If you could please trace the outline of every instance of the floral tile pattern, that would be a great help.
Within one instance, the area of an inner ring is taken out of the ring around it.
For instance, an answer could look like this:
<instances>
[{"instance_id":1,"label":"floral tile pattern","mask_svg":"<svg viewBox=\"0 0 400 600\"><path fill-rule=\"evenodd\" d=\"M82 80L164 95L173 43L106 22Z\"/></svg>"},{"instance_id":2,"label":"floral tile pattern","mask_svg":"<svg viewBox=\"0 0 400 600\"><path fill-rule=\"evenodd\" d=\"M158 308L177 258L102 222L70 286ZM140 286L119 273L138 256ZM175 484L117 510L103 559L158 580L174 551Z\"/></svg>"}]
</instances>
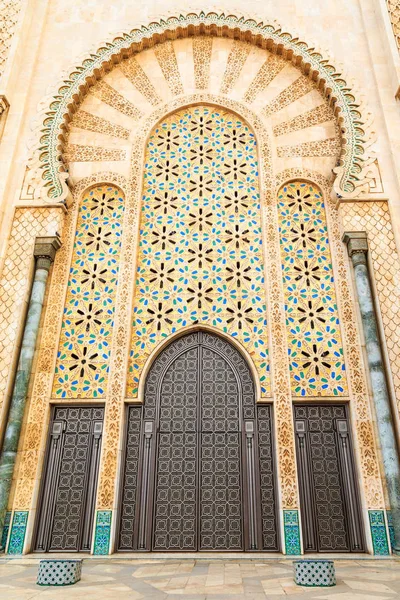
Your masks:
<instances>
[{"instance_id":1,"label":"floral tile pattern","mask_svg":"<svg viewBox=\"0 0 400 600\"><path fill-rule=\"evenodd\" d=\"M237 339L249 352L259 372L263 395L269 394L269 375L264 273L256 139L251 130L239 117L225 110L206 106L197 106L179 111L162 121L153 131L147 144L140 232L140 242L127 396L137 396L140 374L147 357L160 341L185 326L196 324L211 325Z\"/></svg>"},{"instance_id":2,"label":"floral tile pattern","mask_svg":"<svg viewBox=\"0 0 400 600\"><path fill-rule=\"evenodd\" d=\"M53 396L61 398L104 398L108 377L109 361L119 266L124 200L119 190L113 186L101 186L89 190L82 200L79 212L62 326L53 391Z\"/></svg>"},{"instance_id":3,"label":"floral tile pattern","mask_svg":"<svg viewBox=\"0 0 400 600\"><path fill-rule=\"evenodd\" d=\"M389 555L390 553L389 544L386 527L384 511L382 510L368 510L369 517L370 527L373 546L373 550L375 555Z\"/></svg>"},{"instance_id":4,"label":"floral tile pattern","mask_svg":"<svg viewBox=\"0 0 400 600\"><path fill-rule=\"evenodd\" d=\"M347 386L340 328L327 228L325 209L321 192L315 185L301 181L295 181L283 186L279 191L278 202L283 283L284 287L289 360L292 392L294 396L347 396Z\"/></svg>"}]
</instances>

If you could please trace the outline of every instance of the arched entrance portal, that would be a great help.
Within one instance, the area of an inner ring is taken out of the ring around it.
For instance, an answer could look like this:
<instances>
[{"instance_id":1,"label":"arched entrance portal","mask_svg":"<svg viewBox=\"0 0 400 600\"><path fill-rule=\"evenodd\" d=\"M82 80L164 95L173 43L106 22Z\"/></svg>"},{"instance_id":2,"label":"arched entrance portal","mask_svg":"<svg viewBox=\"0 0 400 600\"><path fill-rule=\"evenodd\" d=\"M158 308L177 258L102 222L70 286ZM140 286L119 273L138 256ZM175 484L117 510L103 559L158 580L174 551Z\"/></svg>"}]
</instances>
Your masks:
<instances>
[{"instance_id":1,"label":"arched entrance portal","mask_svg":"<svg viewBox=\"0 0 400 600\"><path fill-rule=\"evenodd\" d=\"M118 546L119 550L176 551L218 550L223 551L278 550L278 542L272 444L271 407L267 405L256 405L253 380L248 365L240 353L225 339L205 331L196 331L171 342L154 361L146 380L144 406L129 406L128 411L126 446Z\"/></svg>"}]
</instances>

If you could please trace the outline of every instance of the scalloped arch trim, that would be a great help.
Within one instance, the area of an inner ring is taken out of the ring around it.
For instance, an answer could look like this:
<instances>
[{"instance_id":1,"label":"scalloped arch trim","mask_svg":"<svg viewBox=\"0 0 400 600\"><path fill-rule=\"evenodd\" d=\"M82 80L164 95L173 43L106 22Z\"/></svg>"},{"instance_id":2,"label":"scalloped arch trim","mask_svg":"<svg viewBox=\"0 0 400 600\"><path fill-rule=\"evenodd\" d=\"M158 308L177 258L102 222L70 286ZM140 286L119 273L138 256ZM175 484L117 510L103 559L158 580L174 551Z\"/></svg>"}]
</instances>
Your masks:
<instances>
[{"instance_id":1,"label":"scalloped arch trim","mask_svg":"<svg viewBox=\"0 0 400 600\"><path fill-rule=\"evenodd\" d=\"M273 25L258 23L254 20L214 13L191 13L153 23L117 37L112 42L104 44L72 71L52 98L41 126L39 161L48 197L54 200L62 200L66 194L65 181L67 177L62 157L65 131L71 118L91 85L102 77L123 59L162 42L195 35L209 35L234 38L246 41L280 55L301 69L303 73L315 81L333 109L341 129L343 141L339 163L334 171L336 175L335 190L340 197L353 197L366 185L365 170L371 160L366 150L370 142L366 123L354 94L342 76L329 61L313 48Z\"/></svg>"}]
</instances>

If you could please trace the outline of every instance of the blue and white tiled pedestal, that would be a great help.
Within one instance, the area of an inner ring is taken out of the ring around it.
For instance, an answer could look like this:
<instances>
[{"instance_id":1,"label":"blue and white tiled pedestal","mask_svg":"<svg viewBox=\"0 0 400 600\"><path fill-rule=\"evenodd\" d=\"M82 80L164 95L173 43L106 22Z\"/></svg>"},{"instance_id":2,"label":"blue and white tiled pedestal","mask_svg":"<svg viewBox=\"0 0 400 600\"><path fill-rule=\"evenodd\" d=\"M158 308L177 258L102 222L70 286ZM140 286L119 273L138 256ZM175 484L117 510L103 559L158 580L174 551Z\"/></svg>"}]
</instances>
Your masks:
<instances>
[{"instance_id":1,"label":"blue and white tiled pedestal","mask_svg":"<svg viewBox=\"0 0 400 600\"><path fill-rule=\"evenodd\" d=\"M334 562L331 560L320 560L304 559L304 560L293 561L294 571L294 579L296 584L298 585L310 587L330 587L336 585L336 580Z\"/></svg>"},{"instance_id":2,"label":"blue and white tiled pedestal","mask_svg":"<svg viewBox=\"0 0 400 600\"><path fill-rule=\"evenodd\" d=\"M82 560L80 559L75 560L63 559L44 559L40 561L37 582L38 585L47 586L65 586L77 583L81 578Z\"/></svg>"}]
</instances>

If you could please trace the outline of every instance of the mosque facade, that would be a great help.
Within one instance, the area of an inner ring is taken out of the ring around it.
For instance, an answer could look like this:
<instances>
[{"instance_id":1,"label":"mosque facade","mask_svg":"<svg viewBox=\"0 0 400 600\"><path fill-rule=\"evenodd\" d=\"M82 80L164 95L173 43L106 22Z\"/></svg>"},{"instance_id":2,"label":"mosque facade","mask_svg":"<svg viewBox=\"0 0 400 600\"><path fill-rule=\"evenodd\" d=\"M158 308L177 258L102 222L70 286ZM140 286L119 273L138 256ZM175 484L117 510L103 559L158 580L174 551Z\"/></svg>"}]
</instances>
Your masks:
<instances>
[{"instance_id":1,"label":"mosque facade","mask_svg":"<svg viewBox=\"0 0 400 600\"><path fill-rule=\"evenodd\" d=\"M59 0L5 0L0 57L0 228L0 542L5 554L76 552L96 554L151 552L365 553L377 556L400 552L400 471L399 450L400 366L400 219L399 8L389 0L341 0L331 3L306 0L233 2L192 7L174 0L110 5L103 0L65 4Z\"/></svg>"}]
</instances>

